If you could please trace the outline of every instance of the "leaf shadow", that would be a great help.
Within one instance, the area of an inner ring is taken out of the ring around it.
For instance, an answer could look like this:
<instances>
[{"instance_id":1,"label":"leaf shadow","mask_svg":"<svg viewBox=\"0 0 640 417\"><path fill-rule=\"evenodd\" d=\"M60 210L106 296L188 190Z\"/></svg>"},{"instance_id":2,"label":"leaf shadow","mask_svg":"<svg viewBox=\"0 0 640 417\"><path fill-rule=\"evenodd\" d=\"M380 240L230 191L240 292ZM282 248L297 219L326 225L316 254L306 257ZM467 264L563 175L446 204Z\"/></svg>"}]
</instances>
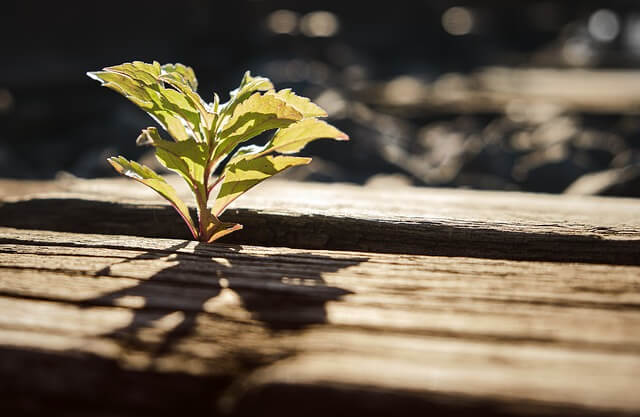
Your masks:
<instances>
[{"instance_id":1,"label":"leaf shadow","mask_svg":"<svg viewBox=\"0 0 640 417\"><path fill-rule=\"evenodd\" d=\"M119 263L136 263L142 268L147 263L167 262L167 266L140 281L134 286L116 290L83 301L82 306L108 305L135 306L130 323L101 336L114 338L132 347L143 348L155 357L169 352L184 338L194 334L201 314L209 314L217 320L247 320L257 322L271 333L301 330L309 326L328 322L326 303L339 300L352 291L327 284L323 275L365 262L367 257L338 257L301 252L278 255L276 248L266 248L267 254L250 253L239 246L198 243L193 247L186 241L160 251L151 251ZM154 330L161 321L170 321L168 330L158 339L145 340L144 331ZM96 272L97 276L118 276L116 263Z\"/></svg>"}]
</instances>

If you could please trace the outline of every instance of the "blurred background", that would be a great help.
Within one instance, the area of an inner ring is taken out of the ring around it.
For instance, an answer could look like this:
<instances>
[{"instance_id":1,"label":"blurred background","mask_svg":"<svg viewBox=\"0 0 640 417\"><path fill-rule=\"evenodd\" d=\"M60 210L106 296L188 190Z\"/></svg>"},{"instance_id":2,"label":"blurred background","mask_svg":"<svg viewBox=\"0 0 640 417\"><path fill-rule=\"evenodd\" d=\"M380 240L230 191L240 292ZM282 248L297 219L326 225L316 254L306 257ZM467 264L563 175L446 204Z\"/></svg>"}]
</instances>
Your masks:
<instances>
[{"instance_id":1,"label":"blurred background","mask_svg":"<svg viewBox=\"0 0 640 417\"><path fill-rule=\"evenodd\" d=\"M193 66L200 81L199 93L210 102L214 90L226 100L246 69L271 78L278 88L290 87L314 100L328 111L331 122L352 136L351 142L318 141L304 152L315 157L313 165L289 171L289 178L391 186L398 184L640 197L640 4L636 1L401 1L386 2L314 1L212 1L200 0L162 1L54 2L24 0L3 2L0 8L0 177L38 179L54 178L62 172L87 178L116 175L104 159L118 153L153 165L150 149L135 147L135 137L153 120L127 100L86 77L85 72L131 60L178 62Z\"/></svg>"}]
</instances>

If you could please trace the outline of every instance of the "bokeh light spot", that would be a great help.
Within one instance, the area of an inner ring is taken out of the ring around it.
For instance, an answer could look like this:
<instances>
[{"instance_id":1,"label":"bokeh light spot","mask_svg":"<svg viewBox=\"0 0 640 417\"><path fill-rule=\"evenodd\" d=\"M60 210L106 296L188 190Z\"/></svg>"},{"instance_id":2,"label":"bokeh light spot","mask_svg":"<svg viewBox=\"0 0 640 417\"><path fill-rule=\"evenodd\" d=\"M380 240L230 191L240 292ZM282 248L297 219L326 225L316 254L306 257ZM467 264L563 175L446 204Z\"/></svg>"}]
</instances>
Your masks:
<instances>
[{"instance_id":1,"label":"bokeh light spot","mask_svg":"<svg viewBox=\"0 0 640 417\"><path fill-rule=\"evenodd\" d=\"M585 66L591 63L595 57L595 52L588 39L586 36L578 36L567 39L565 42L562 49L562 56L567 63L574 66Z\"/></svg>"},{"instance_id":2,"label":"bokeh light spot","mask_svg":"<svg viewBox=\"0 0 640 417\"><path fill-rule=\"evenodd\" d=\"M289 34L293 33L296 29L298 25L298 16L295 12L288 10L281 9L283 10L277 10L271 13L267 18L267 25L270 30L275 33L280 34Z\"/></svg>"},{"instance_id":3,"label":"bokeh light spot","mask_svg":"<svg viewBox=\"0 0 640 417\"><path fill-rule=\"evenodd\" d=\"M603 42L609 42L613 40L618 36L620 29L620 23L617 15L610 10L604 9L600 9L590 16L588 24L588 29L589 33L595 40Z\"/></svg>"},{"instance_id":4,"label":"bokeh light spot","mask_svg":"<svg viewBox=\"0 0 640 417\"><path fill-rule=\"evenodd\" d=\"M451 35L458 36L469 34L473 30L474 19L473 14L470 9L463 7L451 7L444 12L442 16L442 25L445 31Z\"/></svg>"},{"instance_id":5,"label":"bokeh light spot","mask_svg":"<svg viewBox=\"0 0 640 417\"><path fill-rule=\"evenodd\" d=\"M339 29L339 22L336 15L327 11L315 11L305 15L302 19L300 25L301 31L306 35L312 37L330 37L336 35Z\"/></svg>"},{"instance_id":6,"label":"bokeh light spot","mask_svg":"<svg viewBox=\"0 0 640 417\"><path fill-rule=\"evenodd\" d=\"M400 76L389 82L384 91L385 98L389 101L395 104L417 104L422 100L424 92L424 86L421 80L411 76Z\"/></svg>"}]
</instances>

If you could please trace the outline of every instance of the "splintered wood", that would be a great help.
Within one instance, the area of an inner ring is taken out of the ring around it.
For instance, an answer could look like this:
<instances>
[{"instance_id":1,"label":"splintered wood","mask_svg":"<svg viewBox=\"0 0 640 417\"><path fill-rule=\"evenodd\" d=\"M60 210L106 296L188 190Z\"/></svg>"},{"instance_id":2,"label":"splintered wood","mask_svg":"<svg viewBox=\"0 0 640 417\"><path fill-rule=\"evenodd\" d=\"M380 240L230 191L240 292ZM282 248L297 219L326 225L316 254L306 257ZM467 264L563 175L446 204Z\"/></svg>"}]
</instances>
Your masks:
<instances>
[{"instance_id":1,"label":"splintered wood","mask_svg":"<svg viewBox=\"0 0 640 417\"><path fill-rule=\"evenodd\" d=\"M516 252L523 250L507 230L527 231L526 217L539 239L555 239L545 228L563 231L563 239L592 233L593 254L615 241L629 255L623 265L599 262L577 251L567 253L571 261L583 256L584 262L545 261L543 251L528 261L522 256L501 256L502 246L461 257L449 243L447 256L433 256L426 248L419 254L332 250L292 248L238 244L205 244L179 239L50 231L45 218L42 228L0 227L0 409L12 415L58 411L76 416L272 415L276 416L373 415L640 415L640 267L636 261L640 231L636 214L625 211L640 206L634 200L585 199L566 224L561 223L560 204L543 196L519 195L527 208L518 214L515 202L497 192L489 204L478 207L478 223L494 218L494 240L502 233ZM462 223L464 207L454 205L446 219L446 204L461 194L442 192L430 217L442 216L442 223ZM364 216L375 218L375 206L368 212L351 208L352 228L365 227ZM504 216L514 217L500 226L499 214L490 215L490 205L506 207ZM140 201L127 210L154 210L156 206ZM327 209L326 218L306 221L340 221L340 215ZM587 213L600 203L602 222ZM428 229L423 219L416 217L414 227ZM294 200L287 213L303 209ZM2 224L16 224L18 219L3 217ZM275 203L263 210L272 214L279 209ZM29 217L29 205L21 202L24 215ZM134 235L139 224L129 224Z\"/></svg>"}]
</instances>

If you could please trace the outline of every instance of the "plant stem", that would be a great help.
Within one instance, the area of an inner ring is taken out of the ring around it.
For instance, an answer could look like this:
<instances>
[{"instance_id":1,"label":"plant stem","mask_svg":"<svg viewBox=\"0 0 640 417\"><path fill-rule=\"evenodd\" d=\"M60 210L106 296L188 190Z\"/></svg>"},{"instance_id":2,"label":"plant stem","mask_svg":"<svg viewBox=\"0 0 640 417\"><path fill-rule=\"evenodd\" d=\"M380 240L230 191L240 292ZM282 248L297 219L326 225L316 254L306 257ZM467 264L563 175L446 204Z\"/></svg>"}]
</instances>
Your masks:
<instances>
[{"instance_id":1,"label":"plant stem","mask_svg":"<svg viewBox=\"0 0 640 417\"><path fill-rule=\"evenodd\" d=\"M225 176L224 174L221 174L214 182L207 187L207 195L208 193L207 200L209 197L209 195L214 188L223 180L224 180Z\"/></svg>"},{"instance_id":2,"label":"plant stem","mask_svg":"<svg viewBox=\"0 0 640 417\"><path fill-rule=\"evenodd\" d=\"M208 238L207 233L207 227L210 221L210 217L207 210L207 204L206 179L204 184L198 186L195 192L196 200L198 207L198 240L201 241L206 242Z\"/></svg>"}]
</instances>

